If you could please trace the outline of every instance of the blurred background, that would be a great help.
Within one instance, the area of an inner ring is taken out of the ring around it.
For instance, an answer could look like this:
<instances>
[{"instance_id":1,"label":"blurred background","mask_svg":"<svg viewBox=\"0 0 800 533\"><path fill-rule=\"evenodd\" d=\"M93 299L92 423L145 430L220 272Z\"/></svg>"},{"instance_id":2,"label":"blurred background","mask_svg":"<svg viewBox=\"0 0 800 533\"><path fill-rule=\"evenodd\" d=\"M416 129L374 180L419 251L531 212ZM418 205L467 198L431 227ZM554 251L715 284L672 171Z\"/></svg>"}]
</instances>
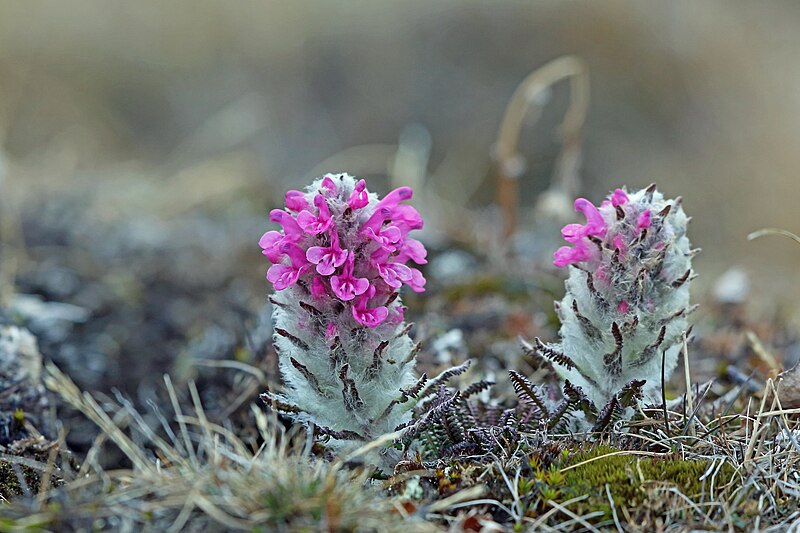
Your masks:
<instances>
[{"instance_id":1,"label":"blurred background","mask_svg":"<svg viewBox=\"0 0 800 533\"><path fill-rule=\"evenodd\" d=\"M655 181L667 196L683 195L685 211L694 217L690 236L704 251L697 261L697 295L709 294L720 274L737 265L749 275L751 308L791 314L800 291L800 246L774 237L748 242L747 233L766 226L800 232L800 7L796 2L512 2L416 1L394 2L216 2L208 0L115 3L75 1L0 2L0 284L4 306L38 335L44 352L92 389L158 380L166 368L180 371L221 357L257 362L266 352L270 334L265 261L256 245L285 189L302 187L323 172L345 171L370 178L370 188L385 193L395 181L414 184L431 248L469 247L469 230L488 243L499 231L492 153L502 116L517 85L532 71L560 55L583 57L591 75L591 99L582 134L579 193L596 202L621 183L635 189ZM549 187L560 149L559 125L570 98L567 83L553 87L539 120L523 128L517 149L525 162L519 177L520 218L526 220L541 192ZM551 232L537 252L545 265L557 245ZM467 250L490 264L492 248ZM741 298L742 279L733 277L733 298ZM446 278L452 263L437 270Z\"/></svg>"}]
</instances>

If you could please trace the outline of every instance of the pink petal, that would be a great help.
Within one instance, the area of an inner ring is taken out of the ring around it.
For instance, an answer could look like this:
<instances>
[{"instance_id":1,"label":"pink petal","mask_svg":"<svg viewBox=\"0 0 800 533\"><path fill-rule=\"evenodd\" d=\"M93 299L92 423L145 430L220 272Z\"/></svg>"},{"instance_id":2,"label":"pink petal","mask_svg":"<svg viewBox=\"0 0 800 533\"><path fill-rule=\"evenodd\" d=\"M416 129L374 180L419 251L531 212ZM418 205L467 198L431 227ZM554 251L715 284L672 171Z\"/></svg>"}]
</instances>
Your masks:
<instances>
[{"instance_id":1,"label":"pink petal","mask_svg":"<svg viewBox=\"0 0 800 533\"><path fill-rule=\"evenodd\" d=\"M398 205L402 201L410 199L413 195L413 190L409 187L402 187L395 189L389 193L378 203L377 208L392 208Z\"/></svg>"},{"instance_id":2,"label":"pink petal","mask_svg":"<svg viewBox=\"0 0 800 533\"><path fill-rule=\"evenodd\" d=\"M587 235L586 226L578 224L569 224L563 227L561 231L563 238L569 242L575 243L583 237Z\"/></svg>"},{"instance_id":3,"label":"pink petal","mask_svg":"<svg viewBox=\"0 0 800 533\"><path fill-rule=\"evenodd\" d=\"M349 301L355 298L356 294L352 282L352 278L348 278L337 276L332 276L330 279L332 291L341 301Z\"/></svg>"},{"instance_id":4,"label":"pink petal","mask_svg":"<svg viewBox=\"0 0 800 533\"><path fill-rule=\"evenodd\" d=\"M333 250L333 263L336 268L340 267L347 261L349 254L348 250L343 250Z\"/></svg>"},{"instance_id":5,"label":"pink petal","mask_svg":"<svg viewBox=\"0 0 800 533\"><path fill-rule=\"evenodd\" d=\"M280 232L274 231L269 231L262 236L259 242L259 246L263 249L262 253L273 263L278 263L283 255L281 247L285 237Z\"/></svg>"},{"instance_id":6,"label":"pink petal","mask_svg":"<svg viewBox=\"0 0 800 533\"><path fill-rule=\"evenodd\" d=\"M381 235L390 243L397 243L402 237L400 229L394 226L388 226L381 231Z\"/></svg>"},{"instance_id":7,"label":"pink petal","mask_svg":"<svg viewBox=\"0 0 800 533\"><path fill-rule=\"evenodd\" d=\"M379 273L380 277L384 280L386 284L395 289L399 288L402 284L398 272L394 267L394 264L387 264L379 266Z\"/></svg>"},{"instance_id":8,"label":"pink petal","mask_svg":"<svg viewBox=\"0 0 800 533\"><path fill-rule=\"evenodd\" d=\"M406 238L400 251L400 252L395 259L396 262L403 263L409 259L410 259L417 264L426 264L427 251L424 246L420 241L410 238Z\"/></svg>"},{"instance_id":9,"label":"pink petal","mask_svg":"<svg viewBox=\"0 0 800 533\"><path fill-rule=\"evenodd\" d=\"M331 216L329 208L327 202L323 196L317 195L314 199L314 205L319 209L318 219L323 222L328 221ZM335 185L334 187L334 193L335 191Z\"/></svg>"},{"instance_id":10,"label":"pink petal","mask_svg":"<svg viewBox=\"0 0 800 533\"><path fill-rule=\"evenodd\" d=\"M646 210L638 217L637 224L637 228L642 229L650 227L651 223L651 214L650 210Z\"/></svg>"},{"instance_id":11,"label":"pink petal","mask_svg":"<svg viewBox=\"0 0 800 533\"><path fill-rule=\"evenodd\" d=\"M588 254L585 247L576 247L574 248L565 246L558 249L554 254L554 265L560 268L564 267L570 264L582 261L588 258Z\"/></svg>"},{"instance_id":12,"label":"pink petal","mask_svg":"<svg viewBox=\"0 0 800 533\"><path fill-rule=\"evenodd\" d=\"M367 229L367 233L368 237L376 242L385 250L389 252L393 252L398 248L394 245L401 239L401 233L399 229L393 226L390 226L383 229L380 233L376 233L371 227Z\"/></svg>"},{"instance_id":13,"label":"pink petal","mask_svg":"<svg viewBox=\"0 0 800 533\"><path fill-rule=\"evenodd\" d=\"M306 252L299 246L293 243L285 243L281 248L282 252L288 255L290 258L293 268L298 270L309 263L306 258Z\"/></svg>"},{"instance_id":14,"label":"pink petal","mask_svg":"<svg viewBox=\"0 0 800 533\"><path fill-rule=\"evenodd\" d=\"M324 276L329 276L335 272L335 268L333 265L332 256L328 254L323 259L320 263L316 265L316 269L318 273Z\"/></svg>"},{"instance_id":15,"label":"pink petal","mask_svg":"<svg viewBox=\"0 0 800 533\"><path fill-rule=\"evenodd\" d=\"M306 259L310 262L315 264L319 264L328 253L329 249L324 247L315 246L309 248L306 253Z\"/></svg>"},{"instance_id":16,"label":"pink petal","mask_svg":"<svg viewBox=\"0 0 800 533\"><path fill-rule=\"evenodd\" d=\"M297 212L307 208L309 204L304 193L300 191L296 190L290 190L286 192L285 201L287 209Z\"/></svg>"},{"instance_id":17,"label":"pink petal","mask_svg":"<svg viewBox=\"0 0 800 533\"><path fill-rule=\"evenodd\" d=\"M353 272L354 264L354 254L352 251L348 251L345 260L343 263L344 266L342 270L342 277L351 277Z\"/></svg>"},{"instance_id":18,"label":"pink petal","mask_svg":"<svg viewBox=\"0 0 800 533\"><path fill-rule=\"evenodd\" d=\"M379 248L372 253L370 258L370 262L372 266L378 269L382 268L388 261L390 254L391 253L382 248Z\"/></svg>"},{"instance_id":19,"label":"pink petal","mask_svg":"<svg viewBox=\"0 0 800 533\"><path fill-rule=\"evenodd\" d=\"M406 282L410 280L412 275L411 269L405 265L398 263L393 263L392 267L396 273L397 276L401 281Z\"/></svg>"},{"instance_id":20,"label":"pink petal","mask_svg":"<svg viewBox=\"0 0 800 533\"><path fill-rule=\"evenodd\" d=\"M355 306L352 311L355 320L361 324L370 328L378 327L388 316L388 309L384 306L380 306L380 307L362 310L358 310Z\"/></svg>"},{"instance_id":21,"label":"pink petal","mask_svg":"<svg viewBox=\"0 0 800 533\"><path fill-rule=\"evenodd\" d=\"M419 270L415 268L411 268L411 277L408 283L409 287L415 292L419 293L425 291L424 287L427 281Z\"/></svg>"},{"instance_id":22,"label":"pink petal","mask_svg":"<svg viewBox=\"0 0 800 533\"><path fill-rule=\"evenodd\" d=\"M611 202L613 207L615 207L623 205L629 201L629 197L624 190L617 188L619 189L615 189L611 196Z\"/></svg>"},{"instance_id":23,"label":"pink petal","mask_svg":"<svg viewBox=\"0 0 800 533\"><path fill-rule=\"evenodd\" d=\"M273 284L275 290L283 290L296 283L299 276L299 271L289 266L283 265L274 265L269 268L267 275L267 279Z\"/></svg>"},{"instance_id":24,"label":"pink petal","mask_svg":"<svg viewBox=\"0 0 800 533\"><path fill-rule=\"evenodd\" d=\"M604 234L606 229L605 221L596 206L584 198L578 198L574 204L575 209L581 212L586 216L587 220L586 228L587 234L598 236Z\"/></svg>"},{"instance_id":25,"label":"pink petal","mask_svg":"<svg viewBox=\"0 0 800 533\"><path fill-rule=\"evenodd\" d=\"M414 207L407 205L398 205L392 210L391 219L395 224L402 227L406 233L411 230L423 229L424 223L418 211Z\"/></svg>"},{"instance_id":26,"label":"pink petal","mask_svg":"<svg viewBox=\"0 0 800 533\"><path fill-rule=\"evenodd\" d=\"M335 250L331 248L311 247L307 253L307 259L313 263L317 264L316 271L322 275L327 276L333 273L337 267L341 266L348 258L348 250Z\"/></svg>"},{"instance_id":27,"label":"pink petal","mask_svg":"<svg viewBox=\"0 0 800 533\"><path fill-rule=\"evenodd\" d=\"M361 295L365 293L369 289L370 285L369 280L365 278L350 278L353 284L353 288L355 295Z\"/></svg>"},{"instance_id":28,"label":"pink petal","mask_svg":"<svg viewBox=\"0 0 800 533\"><path fill-rule=\"evenodd\" d=\"M304 234L297 220L290 214L282 210L275 209L270 212L270 221L278 223L282 226L284 233L295 240L299 239Z\"/></svg>"},{"instance_id":29,"label":"pink petal","mask_svg":"<svg viewBox=\"0 0 800 533\"><path fill-rule=\"evenodd\" d=\"M375 231L376 230L372 227L367 227L365 232L368 238L380 244L384 243L383 242L380 233Z\"/></svg>"},{"instance_id":30,"label":"pink petal","mask_svg":"<svg viewBox=\"0 0 800 533\"><path fill-rule=\"evenodd\" d=\"M279 241L284 237L280 232L272 230L274 231L269 231L263 234L259 241L259 246L263 249L271 248Z\"/></svg>"},{"instance_id":31,"label":"pink petal","mask_svg":"<svg viewBox=\"0 0 800 533\"><path fill-rule=\"evenodd\" d=\"M320 234L323 230L319 221L313 214L306 210L303 210L298 214L297 219L298 224L306 233L313 234Z\"/></svg>"},{"instance_id":32,"label":"pink petal","mask_svg":"<svg viewBox=\"0 0 800 533\"><path fill-rule=\"evenodd\" d=\"M392 210L389 208L382 207L384 208L379 208L361 225L360 231L366 234L370 229L374 231L379 231L379 229L383 224L387 220L392 216Z\"/></svg>"},{"instance_id":33,"label":"pink petal","mask_svg":"<svg viewBox=\"0 0 800 533\"><path fill-rule=\"evenodd\" d=\"M369 202L368 192L366 190L366 185L364 180L362 178L356 185L348 200L348 206L354 209L359 209L367 205Z\"/></svg>"},{"instance_id":34,"label":"pink petal","mask_svg":"<svg viewBox=\"0 0 800 533\"><path fill-rule=\"evenodd\" d=\"M297 221L302 230L310 234L315 235L324 232L330 227L332 221L329 217L325 222L316 217L308 211L304 210L298 214Z\"/></svg>"},{"instance_id":35,"label":"pink petal","mask_svg":"<svg viewBox=\"0 0 800 533\"><path fill-rule=\"evenodd\" d=\"M325 176L322 181L322 187L326 189L332 194L336 194L337 190L336 184L334 182L330 177L326 176Z\"/></svg>"}]
</instances>

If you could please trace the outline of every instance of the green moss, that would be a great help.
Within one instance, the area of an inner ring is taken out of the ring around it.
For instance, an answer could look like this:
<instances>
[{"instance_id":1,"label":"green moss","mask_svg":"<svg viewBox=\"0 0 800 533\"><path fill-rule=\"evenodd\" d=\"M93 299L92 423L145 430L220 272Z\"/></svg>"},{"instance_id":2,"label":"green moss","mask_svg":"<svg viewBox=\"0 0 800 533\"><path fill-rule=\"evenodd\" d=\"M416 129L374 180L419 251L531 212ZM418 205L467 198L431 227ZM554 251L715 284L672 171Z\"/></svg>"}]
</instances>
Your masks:
<instances>
[{"instance_id":1,"label":"green moss","mask_svg":"<svg viewBox=\"0 0 800 533\"><path fill-rule=\"evenodd\" d=\"M24 491L16 471L11 463L7 461L0 461L0 497L4 499L8 500L14 497L23 495ZM31 468L22 465L18 465L18 469L25 481L29 490L34 494L39 490L40 482L40 472Z\"/></svg>"},{"instance_id":2,"label":"green moss","mask_svg":"<svg viewBox=\"0 0 800 533\"><path fill-rule=\"evenodd\" d=\"M603 511L605 520L611 518L611 509L606 491L607 485L616 506L632 509L644 504L651 506L658 503L658 498L653 495L655 490L674 488L690 498L696 499L705 494L708 499L711 486L710 476L700 480L712 465L708 460L685 460L677 458L657 458L624 453L613 454L620 451L607 446L598 446L591 449L563 456L547 469L541 468L536 460L531 461L532 477L520 480L520 492L537 494L541 499L562 502L584 495L589 495L580 505L584 512ZM735 474L734 468L726 463L719 469L714 483L715 491L725 486Z\"/></svg>"}]
</instances>

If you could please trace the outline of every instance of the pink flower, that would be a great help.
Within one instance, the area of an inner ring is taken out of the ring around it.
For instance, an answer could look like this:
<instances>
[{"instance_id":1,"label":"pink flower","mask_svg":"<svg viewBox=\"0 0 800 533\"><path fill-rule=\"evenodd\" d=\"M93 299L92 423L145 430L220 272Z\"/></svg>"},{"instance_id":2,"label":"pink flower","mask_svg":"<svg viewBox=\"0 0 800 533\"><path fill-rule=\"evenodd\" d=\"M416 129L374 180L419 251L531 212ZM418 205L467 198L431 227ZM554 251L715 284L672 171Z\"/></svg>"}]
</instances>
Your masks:
<instances>
[{"instance_id":1,"label":"pink flower","mask_svg":"<svg viewBox=\"0 0 800 533\"><path fill-rule=\"evenodd\" d=\"M387 207L380 208L377 208L373 214L361 225L361 232L366 235L371 230L375 231L380 229L386 220L390 219L392 215L392 209Z\"/></svg>"},{"instance_id":2,"label":"pink flower","mask_svg":"<svg viewBox=\"0 0 800 533\"><path fill-rule=\"evenodd\" d=\"M564 246L558 249L554 254L554 265L560 268L573 263L584 261L590 257L587 246L581 242L575 247Z\"/></svg>"},{"instance_id":3,"label":"pink flower","mask_svg":"<svg viewBox=\"0 0 800 533\"><path fill-rule=\"evenodd\" d=\"M590 243L586 237L604 237L607 230L607 226L598 208L584 198L578 198L574 204L575 209L583 213L588 221L585 225L577 224L568 224L562 230L562 235L566 241L576 244L574 248L565 246L558 249L554 254L554 265L560 268L575 263L589 259L593 254Z\"/></svg>"},{"instance_id":4,"label":"pink flower","mask_svg":"<svg viewBox=\"0 0 800 533\"><path fill-rule=\"evenodd\" d=\"M600 212L597 207L587 200L583 198L578 198L574 204L575 209L583 213L587 219L587 223L584 227L585 235L601 236L606 232L606 224Z\"/></svg>"},{"instance_id":5,"label":"pink flower","mask_svg":"<svg viewBox=\"0 0 800 533\"><path fill-rule=\"evenodd\" d=\"M326 276L331 274L347 260L348 254L347 250L343 250L340 246L338 235L335 226L332 226L330 233L331 242L329 247L314 246L309 248L306 253L306 257L308 261L317 265L316 269L319 274Z\"/></svg>"},{"instance_id":6,"label":"pink flower","mask_svg":"<svg viewBox=\"0 0 800 533\"><path fill-rule=\"evenodd\" d=\"M371 227L367 229L367 236L371 239L379 244L382 249L391 252L396 251L398 244L402 239L401 230L394 226L387 226L382 228L377 232Z\"/></svg>"},{"instance_id":7,"label":"pink flower","mask_svg":"<svg viewBox=\"0 0 800 533\"><path fill-rule=\"evenodd\" d=\"M371 308L367 307L370 299L375 295L375 287L370 286L368 291L357 299L355 304L352 308L352 313L355 320L359 323L367 327L372 328L376 327L382 323L388 316L388 307L382 306Z\"/></svg>"},{"instance_id":8,"label":"pink flower","mask_svg":"<svg viewBox=\"0 0 800 533\"><path fill-rule=\"evenodd\" d=\"M356 296L364 294L370 287L369 280L365 278L358 278L353 276L354 262L354 253L350 251L344 264L341 275L335 275L331 277L331 287L333 292L340 300L345 301L353 300Z\"/></svg>"},{"instance_id":9,"label":"pink flower","mask_svg":"<svg viewBox=\"0 0 800 533\"><path fill-rule=\"evenodd\" d=\"M321 186L327 191L329 195L335 195L338 189L336 185L330 176L325 176L322 181Z\"/></svg>"},{"instance_id":10,"label":"pink flower","mask_svg":"<svg viewBox=\"0 0 800 533\"><path fill-rule=\"evenodd\" d=\"M286 210L272 210L269 219L282 225L282 230L265 232L258 243L273 264L267 275L277 291L297 284L308 290L322 312L339 312L341 302L362 320L362 324L372 327L386 320L385 308L394 321L401 304L386 304L373 309L366 307L371 298L382 302L394 301L396 291L406 284L415 292L424 292L425 278L417 268L410 268L406 263L425 264L427 252L422 243L408 236L410 232L423 227L423 221L416 209L402 203L412 197L412 190L407 187L396 188L380 200L368 192L365 180L354 180L351 176L328 174L303 191L293 190L286 192ZM371 287L373 294L365 296Z\"/></svg>"},{"instance_id":11,"label":"pink flower","mask_svg":"<svg viewBox=\"0 0 800 533\"><path fill-rule=\"evenodd\" d=\"M328 230L332 223L332 219L330 210L325 199L321 194L314 197L314 203L317 207L319 212L316 216L307 210L301 211L297 217L297 222L302 229L307 233L315 235Z\"/></svg>"},{"instance_id":12,"label":"pink flower","mask_svg":"<svg viewBox=\"0 0 800 533\"><path fill-rule=\"evenodd\" d=\"M422 229L423 225L423 221L420 215L416 209L409 205L399 205L394 207L391 214L391 219L393 224L400 228L404 236L411 230L415 230Z\"/></svg>"},{"instance_id":13,"label":"pink flower","mask_svg":"<svg viewBox=\"0 0 800 533\"><path fill-rule=\"evenodd\" d=\"M304 193L300 191L296 190L288 190L285 196L285 201L287 209L297 212L307 208L309 204Z\"/></svg>"},{"instance_id":14,"label":"pink flower","mask_svg":"<svg viewBox=\"0 0 800 533\"><path fill-rule=\"evenodd\" d=\"M286 236L277 231L269 231L264 234L259 241L259 246L263 249L262 252L272 263L278 263L283 254L281 250L282 245L286 242Z\"/></svg>"},{"instance_id":15,"label":"pink flower","mask_svg":"<svg viewBox=\"0 0 800 533\"><path fill-rule=\"evenodd\" d=\"M302 237L303 233L302 229L295 218L290 214L282 210L276 209L270 212L270 221L278 223L282 226L285 235L295 240L297 240Z\"/></svg>"},{"instance_id":16,"label":"pink flower","mask_svg":"<svg viewBox=\"0 0 800 533\"><path fill-rule=\"evenodd\" d=\"M641 230L642 229L650 227L651 223L651 213L649 209L642 212L638 218L637 223L637 228Z\"/></svg>"},{"instance_id":17,"label":"pink flower","mask_svg":"<svg viewBox=\"0 0 800 533\"><path fill-rule=\"evenodd\" d=\"M629 201L629 198L624 190L618 188L612 193L611 198L611 203L613 207L615 207L623 205Z\"/></svg>"},{"instance_id":18,"label":"pink flower","mask_svg":"<svg viewBox=\"0 0 800 533\"><path fill-rule=\"evenodd\" d=\"M377 269L379 275L389 287L396 289L401 287L403 283L411 280L412 276L411 269L403 264L390 261L389 253L379 248L372 256L371 261L372 266Z\"/></svg>"},{"instance_id":19,"label":"pink flower","mask_svg":"<svg viewBox=\"0 0 800 533\"><path fill-rule=\"evenodd\" d=\"M283 253L289 256L292 265L276 264L270 267L267 274L267 278L273 285L276 290L282 290L296 283L299 277L312 266L306 260L305 254L302 249L298 245L291 243L285 243L282 248Z\"/></svg>"},{"instance_id":20,"label":"pink flower","mask_svg":"<svg viewBox=\"0 0 800 533\"><path fill-rule=\"evenodd\" d=\"M410 259L417 264L426 264L427 262L426 257L427 251L421 242L412 238L406 238L403 242L402 246L399 250L395 259L396 262L403 263Z\"/></svg>"},{"instance_id":21,"label":"pink flower","mask_svg":"<svg viewBox=\"0 0 800 533\"><path fill-rule=\"evenodd\" d=\"M413 195L413 190L409 187L400 187L390 192L381 200L377 203L376 210L384 207L389 208L395 208L400 202L411 199Z\"/></svg>"},{"instance_id":22,"label":"pink flower","mask_svg":"<svg viewBox=\"0 0 800 533\"><path fill-rule=\"evenodd\" d=\"M420 293L425 291L424 287L426 283L426 280L422 274L418 269L414 268L410 268L411 276L407 283L411 289L415 292Z\"/></svg>"},{"instance_id":23,"label":"pink flower","mask_svg":"<svg viewBox=\"0 0 800 533\"><path fill-rule=\"evenodd\" d=\"M374 231L378 230L383 224L387 220L393 219L398 208L401 215L401 219L405 221L405 217L412 217L414 216L405 209L410 209L417 213L409 206L400 206L399 202L412 198L413 192L410 187L402 187L392 191L388 194L375 206L375 210L368 220L362 224L361 231L365 233L371 228ZM417 223L421 225L421 219Z\"/></svg>"},{"instance_id":24,"label":"pink flower","mask_svg":"<svg viewBox=\"0 0 800 533\"><path fill-rule=\"evenodd\" d=\"M580 224L569 224L563 227L561 231L563 238L569 242L576 243L587 234L585 230L585 226Z\"/></svg>"},{"instance_id":25,"label":"pink flower","mask_svg":"<svg viewBox=\"0 0 800 533\"><path fill-rule=\"evenodd\" d=\"M642 241L643 230L652 227L656 219L662 220L661 215L655 215L653 209L652 192L649 188L644 194L638 192L629 196L624 189L619 188L614 190L598 209L586 199L580 198L575 201L575 209L583 213L587 219L585 224L567 224L562 230L562 235L567 242L572 243L575 247L562 247L554 253L554 264L559 267L587 261L590 263L580 267L586 269L597 269L597 264L628 260L632 249L646 246L657 250L665 245L652 238ZM655 229L654 235L659 235L660 227Z\"/></svg>"},{"instance_id":26,"label":"pink flower","mask_svg":"<svg viewBox=\"0 0 800 533\"><path fill-rule=\"evenodd\" d=\"M272 263L278 263L284 253L282 249L285 244L297 242L303 235L303 231L298 224L292 215L282 210L275 209L270 212L270 220L280 224L283 228L283 234L276 231L270 231L265 233L260 239L259 244L264 253Z\"/></svg>"},{"instance_id":27,"label":"pink flower","mask_svg":"<svg viewBox=\"0 0 800 533\"><path fill-rule=\"evenodd\" d=\"M357 183L347 202L349 207L352 209L359 209L364 207L370 202L366 188L365 180L361 179Z\"/></svg>"}]
</instances>

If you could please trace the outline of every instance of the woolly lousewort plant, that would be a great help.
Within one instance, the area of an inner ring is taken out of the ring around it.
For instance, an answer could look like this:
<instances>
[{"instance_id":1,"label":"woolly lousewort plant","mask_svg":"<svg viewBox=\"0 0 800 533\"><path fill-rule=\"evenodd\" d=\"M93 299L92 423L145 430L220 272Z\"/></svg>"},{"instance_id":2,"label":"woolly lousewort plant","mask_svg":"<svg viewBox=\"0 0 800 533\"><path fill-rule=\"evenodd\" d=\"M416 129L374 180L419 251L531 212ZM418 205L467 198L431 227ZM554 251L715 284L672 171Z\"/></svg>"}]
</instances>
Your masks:
<instances>
[{"instance_id":1,"label":"woolly lousewort plant","mask_svg":"<svg viewBox=\"0 0 800 533\"><path fill-rule=\"evenodd\" d=\"M546 344L536 339L534 347L524 343L528 350L550 361L563 382L565 397L571 396L580 405L590 424L603 424L640 398L660 402L660 395L655 394L661 384L662 366L665 378L669 376L676 366L684 335L688 333L687 315L693 310L689 301L689 287L692 276L691 259L697 250L692 250L686 234L688 219L681 207L680 199L668 200L653 186L631 194L618 188L598 208L582 197L575 201L575 209L586 215L586 224L569 224L563 228L562 235L572 245L562 247L554 253L556 266L569 268L565 297L555 307L561 323L559 344ZM519 388L519 375L511 374L515 387Z\"/></svg>"},{"instance_id":2,"label":"woolly lousewort plant","mask_svg":"<svg viewBox=\"0 0 800 533\"><path fill-rule=\"evenodd\" d=\"M266 276L276 290L272 297L275 343L285 387L284 394L266 393L263 400L298 421L315 424L318 432L340 441L367 440L391 431L409 420L411 404L405 404L422 390L427 378L416 379L413 370L417 348L410 338L398 292L404 284L421 293L426 282L420 271L406 263L426 264L426 249L408 234L423 227L423 221L414 207L401 203L413 197L409 187L396 188L382 199L367 190L364 180L357 181L346 173L321 177L304 191L293 190L286 193L286 208L271 211L270 220L281 225L282 230L266 232L259 242L265 256L273 263Z\"/></svg>"}]
</instances>

